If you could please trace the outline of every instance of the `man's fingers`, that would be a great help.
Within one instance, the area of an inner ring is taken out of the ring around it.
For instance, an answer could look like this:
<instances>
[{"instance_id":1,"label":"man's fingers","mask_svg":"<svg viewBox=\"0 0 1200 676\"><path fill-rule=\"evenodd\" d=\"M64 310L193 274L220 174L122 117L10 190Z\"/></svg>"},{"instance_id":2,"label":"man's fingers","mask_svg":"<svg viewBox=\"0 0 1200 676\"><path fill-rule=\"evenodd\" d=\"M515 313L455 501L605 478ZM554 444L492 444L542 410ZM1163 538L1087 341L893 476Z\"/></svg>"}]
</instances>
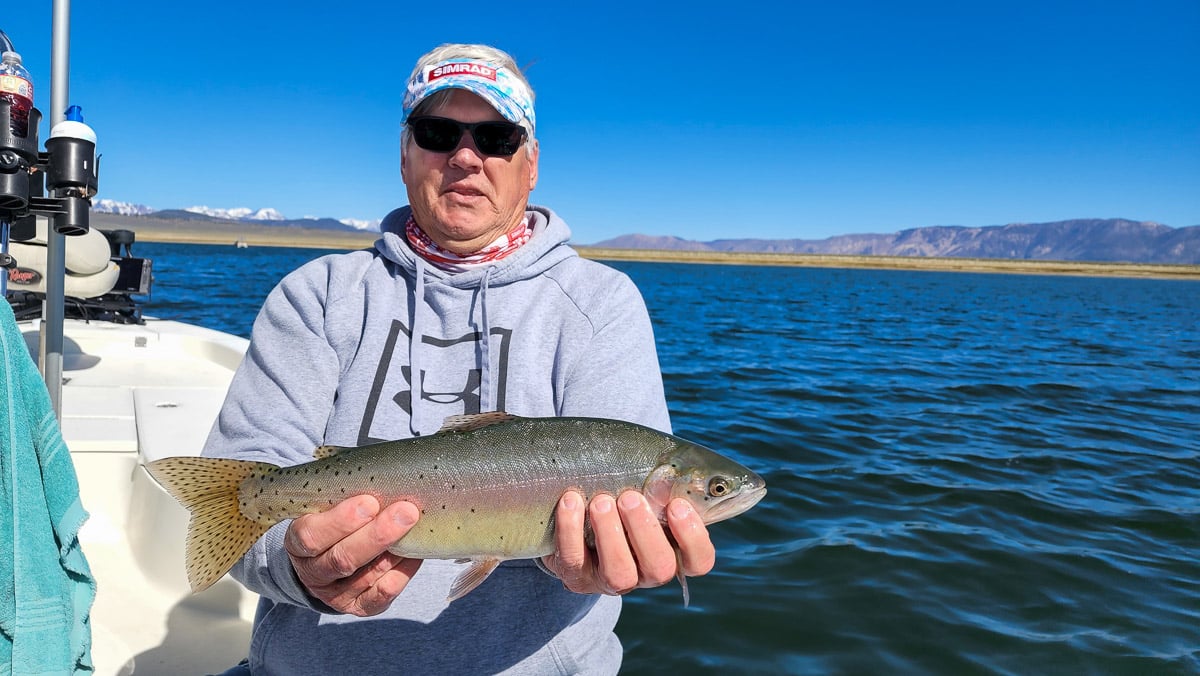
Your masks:
<instances>
[{"instance_id":1,"label":"man's fingers","mask_svg":"<svg viewBox=\"0 0 1200 676\"><path fill-rule=\"evenodd\" d=\"M674 579L678 563L674 549L665 534L658 518L640 492L629 490L622 493L618 500L619 513L637 564L637 570L640 574L639 586L654 587L662 585Z\"/></svg>"},{"instance_id":2,"label":"man's fingers","mask_svg":"<svg viewBox=\"0 0 1200 676\"><path fill-rule=\"evenodd\" d=\"M594 497L589 505L588 512L596 542L596 571L602 591L609 594L620 594L636 588L639 582L638 568L624 530L624 526L614 498L606 493Z\"/></svg>"},{"instance_id":3,"label":"man's fingers","mask_svg":"<svg viewBox=\"0 0 1200 676\"><path fill-rule=\"evenodd\" d=\"M318 597L330 606L343 612L364 617L378 614L384 611L404 589L422 563L421 559L408 559L389 553L383 553L371 564L362 568L352 576L327 587L316 590Z\"/></svg>"},{"instance_id":4,"label":"man's fingers","mask_svg":"<svg viewBox=\"0 0 1200 676\"><path fill-rule=\"evenodd\" d=\"M377 500L369 496L347 499L324 514L307 515L294 521L285 542L297 573L303 583L311 589L320 588L354 576L356 572L375 561L392 544L404 536L417 520L420 511L409 502L397 502L374 514L364 522L360 516L372 513L372 505L378 506ZM314 555L306 556L298 552L310 551L321 546L325 548ZM367 587L375 581L368 571L364 571ZM329 539L348 530L342 538L330 543ZM311 521L308 517L322 517L328 515L335 517ZM345 520L340 523L329 523L340 515ZM347 585L354 588L365 582L360 579L357 584ZM377 578L384 570L373 575Z\"/></svg>"},{"instance_id":5,"label":"man's fingers","mask_svg":"<svg viewBox=\"0 0 1200 676\"><path fill-rule=\"evenodd\" d=\"M582 495L574 491L566 491L560 499L555 511L555 534L556 550L554 555L545 558L547 565L559 578L567 589L580 593L592 593L596 591L593 581L591 555L585 543L584 533L585 511Z\"/></svg>"},{"instance_id":6,"label":"man's fingers","mask_svg":"<svg viewBox=\"0 0 1200 676\"><path fill-rule=\"evenodd\" d=\"M687 501L681 498L676 498L669 503L667 509L667 518L669 527L679 547L683 573L688 576L697 576L704 575L711 571L715 563L715 550L706 527L701 517Z\"/></svg>"},{"instance_id":7,"label":"man's fingers","mask_svg":"<svg viewBox=\"0 0 1200 676\"><path fill-rule=\"evenodd\" d=\"M285 549L294 557L309 558L321 554L372 519L379 512L379 502L371 495L360 495L342 501L329 510L321 513L307 514L295 519L289 527L285 539Z\"/></svg>"}]
</instances>

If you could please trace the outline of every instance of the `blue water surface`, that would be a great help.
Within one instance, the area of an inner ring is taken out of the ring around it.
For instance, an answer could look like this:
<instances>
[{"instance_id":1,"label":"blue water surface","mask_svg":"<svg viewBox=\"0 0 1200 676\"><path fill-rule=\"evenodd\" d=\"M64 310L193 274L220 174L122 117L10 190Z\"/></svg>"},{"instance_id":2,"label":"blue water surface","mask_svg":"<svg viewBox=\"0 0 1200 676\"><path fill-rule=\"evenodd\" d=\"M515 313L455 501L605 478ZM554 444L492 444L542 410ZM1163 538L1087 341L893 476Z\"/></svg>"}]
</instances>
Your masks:
<instances>
[{"instance_id":1,"label":"blue water surface","mask_svg":"<svg viewBox=\"0 0 1200 676\"><path fill-rule=\"evenodd\" d=\"M676 432L736 457L764 475L771 492L753 511L711 528L719 558L714 573L691 581L691 607L684 610L678 585L631 593L617 631L626 647L625 673L962 674L1195 674L1200 666L1200 284L1188 281L622 262L613 264L638 282L650 309ZM147 312L248 336L257 308L283 273L325 252L303 249L136 244L137 254L154 258L157 282Z\"/></svg>"}]
</instances>

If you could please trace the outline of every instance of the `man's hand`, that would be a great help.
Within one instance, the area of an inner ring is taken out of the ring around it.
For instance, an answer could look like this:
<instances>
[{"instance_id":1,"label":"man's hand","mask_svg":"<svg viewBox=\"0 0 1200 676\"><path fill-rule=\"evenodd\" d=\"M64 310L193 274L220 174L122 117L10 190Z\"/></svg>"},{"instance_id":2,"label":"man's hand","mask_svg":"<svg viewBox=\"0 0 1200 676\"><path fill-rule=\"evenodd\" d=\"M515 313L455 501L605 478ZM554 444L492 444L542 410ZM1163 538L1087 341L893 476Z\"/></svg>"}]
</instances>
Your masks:
<instances>
[{"instance_id":1,"label":"man's hand","mask_svg":"<svg viewBox=\"0 0 1200 676\"><path fill-rule=\"evenodd\" d=\"M712 569L715 561L715 551L703 521L686 500L677 497L667 505L667 522L680 550L679 560L658 519L640 492L631 490L623 493L617 499L603 494L595 496L585 510L582 498L578 492L568 491L562 496L556 509L556 552L543 558L543 563L562 580L567 589L580 593L624 594L634 589L660 586L672 580L680 570L686 576L704 575ZM595 534L595 552L584 542L585 511Z\"/></svg>"},{"instance_id":2,"label":"man's hand","mask_svg":"<svg viewBox=\"0 0 1200 676\"><path fill-rule=\"evenodd\" d=\"M337 611L364 617L382 613L404 589L421 564L420 559L409 559L387 552L387 548L406 534L419 518L419 510L410 502L396 502L381 510L377 499L367 494L345 499L326 512L301 516L290 524L285 537L285 548L299 579L311 595Z\"/></svg>"}]
</instances>

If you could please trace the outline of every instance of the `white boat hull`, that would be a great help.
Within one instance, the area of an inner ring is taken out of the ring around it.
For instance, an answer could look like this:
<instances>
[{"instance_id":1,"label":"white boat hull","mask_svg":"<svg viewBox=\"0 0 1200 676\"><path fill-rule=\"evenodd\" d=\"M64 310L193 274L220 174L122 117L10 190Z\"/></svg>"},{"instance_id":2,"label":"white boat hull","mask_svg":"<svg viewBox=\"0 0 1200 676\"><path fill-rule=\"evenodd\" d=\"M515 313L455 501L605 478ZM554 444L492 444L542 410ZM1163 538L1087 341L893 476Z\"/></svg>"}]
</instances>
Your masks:
<instances>
[{"instance_id":1,"label":"white boat hull","mask_svg":"<svg viewBox=\"0 0 1200 676\"><path fill-rule=\"evenodd\" d=\"M146 474L143 463L162 457L199 454L228 388L229 382L248 345L244 339L191 325L148 318L143 326L66 320L64 330L62 409L61 428L76 467L83 506L91 515L81 534L81 545L98 586L92 612L92 655L97 674L218 674L247 656L256 597L227 577L201 594L192 594L185 576L184 547L189 514ZM20 323L35 359L38 345L38 321Z\"/></svg>"}]
</instances>

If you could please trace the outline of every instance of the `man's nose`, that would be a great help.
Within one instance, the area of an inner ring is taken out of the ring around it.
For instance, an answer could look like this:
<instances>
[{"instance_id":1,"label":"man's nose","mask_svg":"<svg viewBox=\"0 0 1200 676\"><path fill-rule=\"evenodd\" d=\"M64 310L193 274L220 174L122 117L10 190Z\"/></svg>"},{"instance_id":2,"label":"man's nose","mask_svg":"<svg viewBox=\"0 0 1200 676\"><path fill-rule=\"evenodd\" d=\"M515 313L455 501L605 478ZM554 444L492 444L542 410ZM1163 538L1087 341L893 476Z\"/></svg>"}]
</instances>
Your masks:
<instances>
[{"instance_id":1,"label":"man's nose","mask_svg":"<svg viewBox=\"0 0 1200 676\"><path fill-rule=\"evenodd\" d=\"M461 138L458 145L450 154L449 161L451 165L465 169L476 169L482 166L484 157L475 145L473 137L470 133L464 133Z\"/></svg>"}]
</instances>

